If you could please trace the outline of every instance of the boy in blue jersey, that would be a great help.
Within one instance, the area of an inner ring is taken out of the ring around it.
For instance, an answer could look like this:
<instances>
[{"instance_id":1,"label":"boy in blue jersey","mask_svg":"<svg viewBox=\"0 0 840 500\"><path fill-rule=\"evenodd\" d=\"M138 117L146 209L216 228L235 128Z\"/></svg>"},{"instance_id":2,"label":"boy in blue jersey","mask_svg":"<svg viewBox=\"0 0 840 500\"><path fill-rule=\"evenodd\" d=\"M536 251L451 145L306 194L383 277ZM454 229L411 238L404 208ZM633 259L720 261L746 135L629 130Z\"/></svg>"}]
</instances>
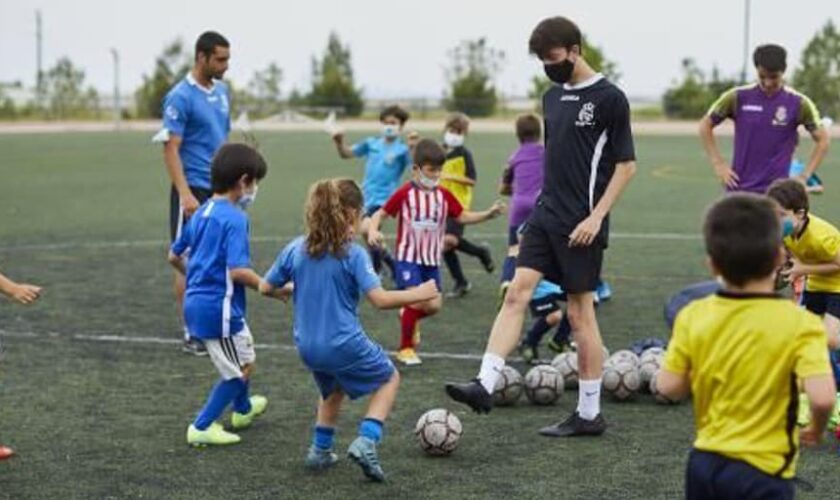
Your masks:
<instances>
[{"instance_id":1,"label":"boy in blue jersey","mask_svg":"<svg viewBox=\"0 0 840 500\"><path fill-rule=\"evenodd\" d=\"M408 112L399 106L393 105L381 110L380 117L382 128L382 135L368 137L348 147L344 142L344 132L336 132L332 137L340 158L344 159L359 158L366 158L362 190L364 197L364 217L361 223L361 235L366 242L370 217L382 207L399 186L403 173L411 164L411 150L416 134L410 134L408 144L401 139L401 134L410 116ZM386 248L369 247L375 271L380 273L383 262L388 268L394 277L394 261Z\"/></svg>"},{"instance_id":2,"label":"boy in blue jersey","mask_svg":"<svg viewBox=\"0 0 840 500\"><path fill-rule=\"evenodd\" d=\"M535 364L539 362L538 346L546 333L552 328L556 326L558 330L548 344L551 349L557 352L562 352L566 350L571 350L571 325L558 302L566 302L566 296L561 287L547 280L543 279L536 287L529 305L532 315L535 319L519 347L520 354L526 363Z\"/></svg>"},{"instance_id":3,"label":"boy in blue jersey","mask_svg":"<svg viewBox=\"0 0 840 500\"><path fill-rule=\"evenodd\" d=\"M152 140L164 144L163 157L171 183L170 196L170 241L177 239L187 219L212 195L211 184L211 162L215 153L227 140L230 129L229 91L225 83L221 81L227 69L230 55L230 44L221 34L211 31L200 34L195 46L195 61L192 70L168 92L163 102L162 111L163 122L161 130ZM183 351L198 355L207 355L203 343L191 336L185 325ZM174 286L179 313L182 318L184 288L185 284L182 276L176 272Z\"/></svg>"},{"instance_id":4,"label":"boy in blue jersey","mask_svg":"<svg viewBox=\"0 0 840 500\"><path fill-rule=\"evenodd\" d=\"M248 427L255 417L265 412L267 401L263 396L249 396L249 381L255 359L252 335L245 321L246 311L245 286L257 290L261 278L250 268L249 223L245 210L256 198L258 182L266 175L267 167L263 158L255 149L243 144L227 144L218 151L212 163L212 182L213 196L196 211L170 249L169 261L180 273L185 274L187 283L184 304L184 315L187 326L192 334L202 340L213 363L221 375L221 379L210 392L208 400L187 430L187 443L194 446L234 444L241 440L238 435L225 431L217 421L229 404L233 405L231 424L234 430ZM184 259L189 251L189 260Z\"/></svg>"},{"instance_id":5,"label":"boy in blue jersey","mask_svg":"<svg viewBox=\"0 0 840 500\"><path fill-rule=\"evenodd\" d=\"M327 179L315 183L310 189L305 211L305 235L294 240L284 248L260 285L260 292L271 295L289 283L294 283L294 341L303 362L312 373L321 395L312 442L304 464L309 470L323 470L335 465L338 460L333 444L338 417L345 395L353 399L371 394L367 413L359 428L359 435L348 448L348 457L359 465L366 476L378 482L386 479L375 448L382 438L384 422L393 406L400 380L399 374L383 349L366 335L359 318L358 303L363 294L377 309L394 309L438 296L436 282L430 280L415 288L401 291L385 291L366 251L354 241L363 213L363 198L359 187L351 179Z\"/></svg>"}]
</instances>

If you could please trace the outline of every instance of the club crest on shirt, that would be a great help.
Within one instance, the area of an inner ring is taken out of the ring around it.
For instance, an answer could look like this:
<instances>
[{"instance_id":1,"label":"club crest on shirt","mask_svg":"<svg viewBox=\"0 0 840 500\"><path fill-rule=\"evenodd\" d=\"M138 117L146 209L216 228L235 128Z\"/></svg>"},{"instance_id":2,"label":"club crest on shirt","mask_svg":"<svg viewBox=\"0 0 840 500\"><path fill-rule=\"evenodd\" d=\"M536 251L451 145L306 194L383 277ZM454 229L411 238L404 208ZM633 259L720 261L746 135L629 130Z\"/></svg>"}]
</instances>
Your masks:
<instances>
[{"instance_id":1,"label":"club crest on shirt","mask_svg":"<svg viewBox=\"0 0 840 500\"><path fill-rule=\"evenodd\" d=\"M578 127L590 127L594 126L595 110L595 104L591 102L587 102L582 105L578 115L578 120L574 123Z\"/></svg>"},{"instance_id":2,"label":"club crest on shirt","mask_svg":"<svg viewBox=\"0 0 840 500\"><path fill-rule=\"evenodd\" d=\"M177 120L179 116L179 112L178 111L174 106L170 105L166 107L165 113L167 117L173 120Z\"/></svg>"},{"instance_id":3,"label":"club crest on shirt","mask_svg":"<svg viewBox=\"0 0 840 500\"><path fill-rule=\"evenodd\" d=\"M784 126L788 124L788 115L787 110L785 106L778 106L775 112L774 117L772 123L775 126Z\"/></svg>"}]
</instances>

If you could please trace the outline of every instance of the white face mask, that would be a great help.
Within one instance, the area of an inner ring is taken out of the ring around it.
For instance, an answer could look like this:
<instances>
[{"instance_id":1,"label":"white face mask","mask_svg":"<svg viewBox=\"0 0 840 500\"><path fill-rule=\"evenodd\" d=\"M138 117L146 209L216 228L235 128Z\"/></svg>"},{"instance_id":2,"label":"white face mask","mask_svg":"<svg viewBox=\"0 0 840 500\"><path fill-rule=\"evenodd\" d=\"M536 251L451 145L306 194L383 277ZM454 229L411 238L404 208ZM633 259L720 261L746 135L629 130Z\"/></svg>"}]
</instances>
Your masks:
<instances>
[{"instance_id":1,"label":"white face mask","mask_svg":"<svg viewBox=\"0 0 840 500\"><path fill-rule=\"evenodd\" d=\"M389 138L394 138L398 136L400 132L400 128L398 125L390 124L385 124L382 128L382 133L384 137Z\"/></svg>"},{"instance_id":2,"label":"white face mask","mask_svg":"<svg viewBox=\"0 0 840 500\"><path fill-rule=\"evenodd\" d=\"M244 210L246 210L254 204L257 197L258 189L258 185L254 185L253 191L245 191L242 195L237 202L237 205Z\"/></svg>"},{"instance_id":3,"label":"white face mask","mask_svg":"<svg viewBox=\"0 0 840 500\"><path fill-rule=\"evenodd\" d=\"M444 144L449 147L452 148L463 146L465 140L465 136L460 134L454 133L447 130L444 135L443 140Z\"/></svg>"},{"instance_id":4,"label":"white face mask","mask_svg":"<svg viewBox=\"0 0 840 500\"><path fill-rule=\"evenodd\" d=\"M428 177L421 172L419 175L418 181L420 185L428 189L433 189L439 185L439 178L432 178Z\"/></svg>"}]
</instances>

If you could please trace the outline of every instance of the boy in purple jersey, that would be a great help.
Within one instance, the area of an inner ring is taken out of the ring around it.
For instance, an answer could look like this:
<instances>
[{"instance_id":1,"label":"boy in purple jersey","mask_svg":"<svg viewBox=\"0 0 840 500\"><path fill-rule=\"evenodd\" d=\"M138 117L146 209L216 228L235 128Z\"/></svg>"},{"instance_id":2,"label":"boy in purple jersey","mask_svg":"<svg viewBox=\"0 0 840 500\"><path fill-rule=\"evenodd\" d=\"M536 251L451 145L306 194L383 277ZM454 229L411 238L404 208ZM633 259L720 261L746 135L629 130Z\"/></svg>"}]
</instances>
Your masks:
<instances>
[{"instance_id":1,"label":"boy in purple jersey","mask_svg":"<svg viewBox=\"0 0 840 500\"><path fill-rule=\"evenodd\" d=\"M818 111L810 98L784 85L783 75L786 68L786 51L781 46L769 44L756 47L753 58L758 76L758 83L730 89L718 98L700 123L699 132L706 152L717 176L728 191L743 191L764 193L774 180L788 178L789 168L798 139L798 126L803 125L815 141L815 147L805 168L798 177L804 183L815 172L825 156L829 143L828 133L821 125ZM735 122L734 152L731 166L723 158L714 139L713 128L728 118Z\"/></svg>"}]
</instances>

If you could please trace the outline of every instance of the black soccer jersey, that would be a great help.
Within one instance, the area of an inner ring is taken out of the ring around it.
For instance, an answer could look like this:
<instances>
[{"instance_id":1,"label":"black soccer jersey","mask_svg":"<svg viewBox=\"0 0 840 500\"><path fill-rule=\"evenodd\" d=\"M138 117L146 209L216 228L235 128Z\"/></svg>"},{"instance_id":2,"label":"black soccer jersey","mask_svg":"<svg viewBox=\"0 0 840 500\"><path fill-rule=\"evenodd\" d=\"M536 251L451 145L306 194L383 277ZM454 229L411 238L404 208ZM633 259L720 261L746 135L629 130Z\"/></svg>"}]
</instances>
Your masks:
<instances>
[{"instance_id":1,"label":"black soccer jersey","mask_svg":"<svg viewBox=\"0 0 840 500\"><path fill-rule=\"evenodd\" d=\"M543 188L538 205L561 234L568 235L589 215L600 199L613 175L616 163L635 160L634 146L630 123L629 104L623 92L599 74L589 80L576 85L555 85L543 95L546 146ZM603 246L607 245L609 221L606 217L596 241Z\"/></svg>"}]
</instances>

